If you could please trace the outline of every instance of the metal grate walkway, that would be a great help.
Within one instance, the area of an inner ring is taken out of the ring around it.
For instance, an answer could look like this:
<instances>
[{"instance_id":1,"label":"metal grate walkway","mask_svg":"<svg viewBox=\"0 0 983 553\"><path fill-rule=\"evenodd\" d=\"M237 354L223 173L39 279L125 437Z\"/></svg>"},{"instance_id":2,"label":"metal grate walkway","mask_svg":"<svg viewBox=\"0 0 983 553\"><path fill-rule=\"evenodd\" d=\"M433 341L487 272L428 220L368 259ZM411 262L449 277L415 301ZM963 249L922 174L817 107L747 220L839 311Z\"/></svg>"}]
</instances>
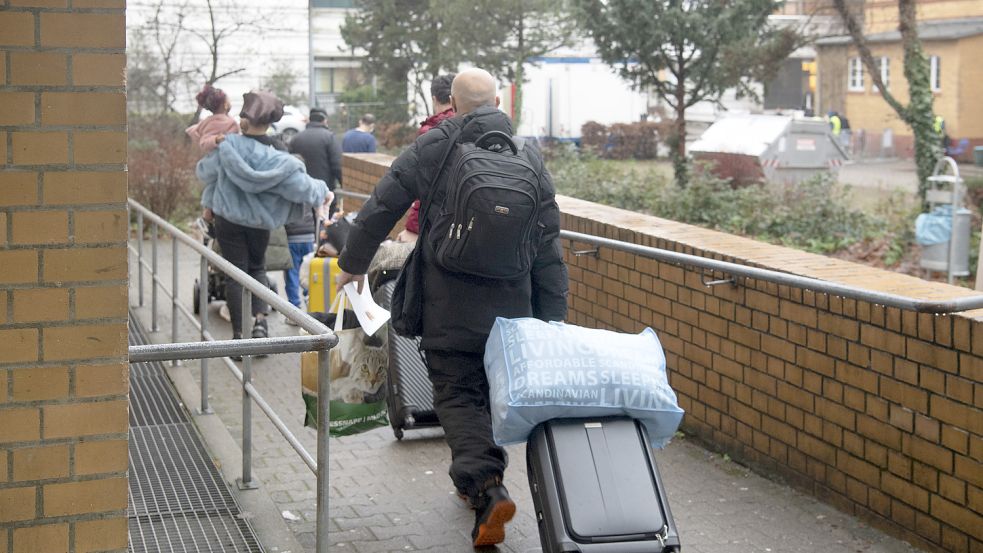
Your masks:
<instances>
[{"instance_id":1,"label":"metal grate walkway","mask_svg":"<svg viewBox=\"0 0 983 553\"><path fill-rule=\"evenodd\" d=\"M129 497L129 552L137 553L166 551L176 553L264 553L262 548L217 468L213 464L187 413L178 401L177 396L160 362L130 364ZM129 331L129 345L140 345L149 343L142 327L131 312Z\"/></svg>"}]
</instances>

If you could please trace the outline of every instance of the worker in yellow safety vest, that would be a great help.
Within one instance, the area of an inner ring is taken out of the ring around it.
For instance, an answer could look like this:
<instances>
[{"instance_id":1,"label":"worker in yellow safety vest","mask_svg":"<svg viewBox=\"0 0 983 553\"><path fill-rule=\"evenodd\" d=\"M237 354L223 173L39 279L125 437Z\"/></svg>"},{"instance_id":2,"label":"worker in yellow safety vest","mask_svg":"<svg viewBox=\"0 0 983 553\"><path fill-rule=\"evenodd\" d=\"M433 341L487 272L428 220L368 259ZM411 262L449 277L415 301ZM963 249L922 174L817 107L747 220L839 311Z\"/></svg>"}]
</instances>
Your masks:
<instances>
[{"instance_id":1,"label":"worker in yellow safety vest","mask_svg":"<svg viewBox=\"0 0 983 553\"><path fill-rule=\"evenodd\" d=\"M828 114L828 120L831 127L831 131L834 136L839 136L842 128L842 121L837 112L831 110Z\"/></svg>"},{"instance_id":2,"label":"worker in yellow safety vest","mask_svg":"<svg viewBox=\"0 0 983 553\"><path fill-rule=\"evenodd\" d=\"M936 134L939 135L944 150L948 150L950 143L950 139L946 131L945 120L941 115L935 115L933 122L933 129Z\"/></svg>"},{"instance_id":3,"label":"worker in yellow safety vest","mask_svg":"<svg viewBox=\"0 0 983 553\"><path fill-rule=\"evenodd\" d=\"M831 127L831 132L845 149L850 150L851 148L851 134L849 122L846 118L841 116L835 111L830 111L828 114L828 120Z\"/></svg>"}]
</instances>

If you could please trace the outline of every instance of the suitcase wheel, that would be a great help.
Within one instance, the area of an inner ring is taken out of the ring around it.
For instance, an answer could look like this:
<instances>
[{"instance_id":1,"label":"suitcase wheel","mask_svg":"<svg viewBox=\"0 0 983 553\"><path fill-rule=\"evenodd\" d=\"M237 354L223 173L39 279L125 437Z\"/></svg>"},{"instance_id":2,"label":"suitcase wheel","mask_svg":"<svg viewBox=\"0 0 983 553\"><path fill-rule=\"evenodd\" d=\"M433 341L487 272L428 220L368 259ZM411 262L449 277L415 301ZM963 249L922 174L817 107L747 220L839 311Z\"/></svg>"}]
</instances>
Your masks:
<instances>
[{"instance_id":1,"label":"suitcase wheel","mask_svg":"<svg viewBox=\"0 0 983 553\"><path fill-rule=\"evenodd\" d=\"M400 441L402 440L404 436L404 432L402 428L394 428L394 435L397 440Z\"/></svg>"}]
</instances>

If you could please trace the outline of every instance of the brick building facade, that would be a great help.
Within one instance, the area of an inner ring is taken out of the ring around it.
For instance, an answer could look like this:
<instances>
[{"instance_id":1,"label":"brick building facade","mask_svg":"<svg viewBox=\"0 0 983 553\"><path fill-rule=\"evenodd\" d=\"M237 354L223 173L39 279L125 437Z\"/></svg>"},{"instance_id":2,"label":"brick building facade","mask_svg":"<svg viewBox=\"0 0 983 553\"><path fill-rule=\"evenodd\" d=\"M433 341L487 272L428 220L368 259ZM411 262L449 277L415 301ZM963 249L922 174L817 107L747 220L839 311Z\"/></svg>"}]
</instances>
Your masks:
<instances>
[{"instance_id":1,"label":"brick building facade","mask_svg":"<svg viewBox=\"0 0 983 553\"><path fill-rule=\"evenodd\" d=\"M960 156L968 160L972 154L972 146L983 144L983 105L978 100L978 86L983 78L983 68L976 62L975 53L983 47L983 2L972 0L924 0L917 4L918 30L924 52L929 60L935 112L945 119L947 132L956 144L966 138L970 145ZM849 37L841 36L817 40L818 82L817 114L835 111L847 116L852 128L854 152L859 155L894 155L909 157L913 156L913 139L910 130L879 94L866 67L862 65ZM873 0L864 2L863 19L865 35L882 76L891 94L903 104L908 103L908 87L903 71L903 47L898 29L898 9L896 1Z\"/></svg>"},{"instance_id":2,"label":"brick building facade","mask_svg":"<svg viewBox=\"0 0 983 553\"><path fill-rule=\"evenodd\" d=\"M127 547L127 323L126 190L125 31L124 0L0 0L0 309L0 553L122 551Z\"/></svg>"}]
</instances>

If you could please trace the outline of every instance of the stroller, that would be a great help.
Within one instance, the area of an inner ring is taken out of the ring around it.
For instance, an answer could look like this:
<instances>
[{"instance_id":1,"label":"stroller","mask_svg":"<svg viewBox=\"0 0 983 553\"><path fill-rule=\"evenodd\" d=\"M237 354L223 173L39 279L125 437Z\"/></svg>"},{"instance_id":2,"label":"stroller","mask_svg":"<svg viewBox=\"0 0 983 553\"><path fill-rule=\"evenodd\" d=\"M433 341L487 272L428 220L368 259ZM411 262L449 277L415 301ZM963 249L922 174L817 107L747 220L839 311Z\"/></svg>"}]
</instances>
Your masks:
<instances>
[{"instance_id":1,"label":"stroller","mask_svg":"<svg viewBox=\"0 0 983 553\"><path fill-rule=\"evenodd\" d=\"M292 262L287 241L286 231L281 227L271 232L270 239L266 252L266 271L287 270L292 268ZM224 273L215 270L209 265L206 287L207 299L208 303L226 300L226 281L228 277ZM194 224L195 229L201 233L203 244L215 252L221 254L218 243L214 238L214 226L199 217ZM199 315L202 286L197 277L193 286L193 312ZM274 293L278 293L278 287L274 281L267 277L267 284Z\"/></svg>"}]
</instances>

